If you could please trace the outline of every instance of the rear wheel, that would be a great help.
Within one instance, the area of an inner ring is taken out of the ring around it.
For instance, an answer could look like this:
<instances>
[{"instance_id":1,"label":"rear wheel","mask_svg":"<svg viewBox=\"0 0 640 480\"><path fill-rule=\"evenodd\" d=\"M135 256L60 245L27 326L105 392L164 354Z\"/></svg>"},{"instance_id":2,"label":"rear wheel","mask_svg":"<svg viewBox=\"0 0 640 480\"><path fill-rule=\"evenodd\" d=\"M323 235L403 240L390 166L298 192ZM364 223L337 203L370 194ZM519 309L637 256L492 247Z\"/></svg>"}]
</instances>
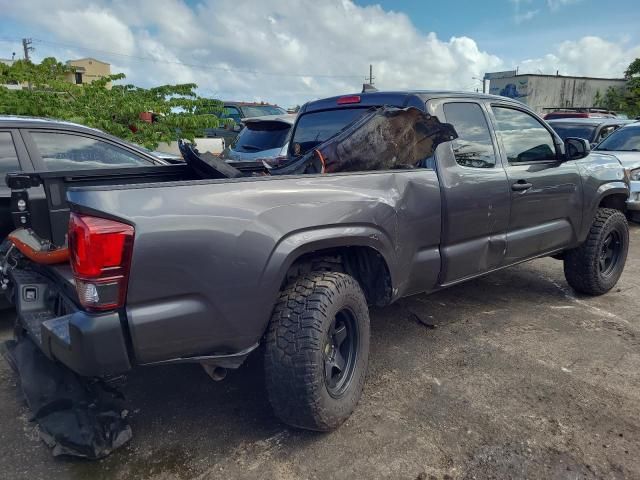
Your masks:
<instances>
[{"instance_id":1,"label":"rear wheel","mask_svg":"<svg viewBox=\"0 0 640 480\"><path fill-rule=\"evenodd\" d=\"M361 395L367 370L369 347L369 316L365 297L357 281L349 275L332 272L311 272L296 279L283 291L274 312L267 335L265 358L266 383L270 401L276 414L286 423L302 428L325 431L335 428L347 419L354 409Z\"/></svg>"},{"instance_id":2,"label":"rear wheel","mask_svg":"<svg viewBox=\"0 0 640 480\"><path fill-rule=\"evenodd\" d=\"M613 209L601 208L597 211L586 240L581 246L565 253L564 262L564 270L567 281L576 291L591 295L600 295L605 293L615 286L623 271L628 251L629 241L629 234L627 221L624 213Z\"/></svg>"}]
</instances>

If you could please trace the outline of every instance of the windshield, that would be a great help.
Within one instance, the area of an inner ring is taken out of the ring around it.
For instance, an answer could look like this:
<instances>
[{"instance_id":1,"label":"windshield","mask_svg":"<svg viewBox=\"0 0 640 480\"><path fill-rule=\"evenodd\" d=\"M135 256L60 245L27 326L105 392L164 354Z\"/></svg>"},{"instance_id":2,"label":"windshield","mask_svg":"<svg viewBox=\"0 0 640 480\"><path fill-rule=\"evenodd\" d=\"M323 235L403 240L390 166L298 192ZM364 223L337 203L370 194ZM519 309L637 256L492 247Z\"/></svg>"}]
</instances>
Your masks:
<instances>
[{"instance_id":1,"label":"windshield","mask_svg":"<svg viewBox=\"0 0 640 480\"><path fill-rule=\"evenodd\" d=\"M551 123L550 125L563 140L570 137L575 137L585 139L591 142L594 138L596 126L572 124Z\"/></svg>"},{"instance_id":2,"label":"windshield","mask_svg":"<svg viewBox=\"0 0 640 480\"><path fill-rule=\"evenodd\" d=\"M598 145L595 150L604 151L640 151L640 127L624 127L626 128L621 128L614 132Z\"/></svg>"},{"instance_id":3,"label":"windshield","mask_svg":"<svg viewBox=\"0 0 640 480\"><path fill-rule=\"evenodd\" d=\"M280 115L288 113L280 107L271 105L257 105L255 106L242 106L242 113L244 118L258 117L268 115Z\"/></svg>"},{"instance_id":4,"label":"windshield","mask_svg":"<svg viewBox=\"0 0 640 480\"><path fill-rule=\"evenodd\" d=\"M233 142L230 147L235 151L244 152L254 152L278 148L282 147L286 142L291 125L283 122L266 122L249 123L240 133Z\"/></svg>"},{"instance_id":5,"label":"windshield","mask_svg":"<svg viewBox=\"0 0 640 480\"><path fill-rule=\"evenodd\" d=\"M292 151L295 156L303 155L316 146L322 143L332 137L362 114L367 111L367 108L352 108L348 109L344 109L314 112L306 114L300 117L297 124L292 143Z\"/></svg>"}]
</instances>

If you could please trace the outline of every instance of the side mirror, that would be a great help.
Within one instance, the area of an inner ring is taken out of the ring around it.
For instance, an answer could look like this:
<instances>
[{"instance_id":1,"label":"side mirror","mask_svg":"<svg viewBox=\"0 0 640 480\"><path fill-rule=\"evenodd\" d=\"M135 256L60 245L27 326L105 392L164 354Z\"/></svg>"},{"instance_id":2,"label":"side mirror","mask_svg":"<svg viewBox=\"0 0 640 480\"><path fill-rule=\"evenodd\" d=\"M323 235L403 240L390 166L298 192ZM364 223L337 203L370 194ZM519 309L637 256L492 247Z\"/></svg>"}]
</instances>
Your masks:
<instances>
[{"instance_id":1,"label":"side mirror","mask_svg":"<svg viewBox=\"0 0 640 480\"><path fill-rule=\"evenodd\" d=\"M591 149L589 142L585 139L579 138L566 138L564 144L565 142L565 158L568 160L576 160L584 158L590 153Z\"/></svg>"},{"instance_id":2,"label":"side mirror","mask_svg":"<svg viewBox=\"0 0 640 480\"><path fill-rule=\"evenodd\" d=\"M235 124L233 127L233 131L236 132L240 132L242 128L240 124Z\"/></svg>"}]
</instances>

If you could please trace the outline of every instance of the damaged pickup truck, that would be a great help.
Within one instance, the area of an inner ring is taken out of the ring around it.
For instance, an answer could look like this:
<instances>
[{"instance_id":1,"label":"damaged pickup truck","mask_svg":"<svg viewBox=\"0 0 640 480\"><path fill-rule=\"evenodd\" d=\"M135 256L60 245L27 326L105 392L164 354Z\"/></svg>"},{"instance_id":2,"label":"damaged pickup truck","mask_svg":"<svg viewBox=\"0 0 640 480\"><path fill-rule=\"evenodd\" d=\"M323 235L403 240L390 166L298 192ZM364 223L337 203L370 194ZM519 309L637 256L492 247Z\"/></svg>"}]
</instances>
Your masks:
<instances>
[{"instance_id":1,"label":"damaged pickup truck","mask_svg":"<svg viewBox=\"0 0 640 480\"><path fill-rule=\"evenodd\" d=\"M18 310L18 333L30 336L45 354L84 376L109 377L140 366L187 362L201 363L212 378L221 379L262 344L268 396L277 415L287 424L319 431L335 428L349 416L360 398L367 370L370 336L368 305L386 305L408 295L435 291L536 257L551 256L562 260L567 281L577 291L594 296L606 293L616 284L623 270L630 240L623 210L629 191L627 175L615 157L591 152L585 140L569 138L563 142L545 122L519 102L497 96L445 92L372 92L313 101L302 107L292 132L287 163L245 173L185 147L186 164L92 172L8 174L16 230L2 260L2 286Z\"/></svg>"}]
</instances>

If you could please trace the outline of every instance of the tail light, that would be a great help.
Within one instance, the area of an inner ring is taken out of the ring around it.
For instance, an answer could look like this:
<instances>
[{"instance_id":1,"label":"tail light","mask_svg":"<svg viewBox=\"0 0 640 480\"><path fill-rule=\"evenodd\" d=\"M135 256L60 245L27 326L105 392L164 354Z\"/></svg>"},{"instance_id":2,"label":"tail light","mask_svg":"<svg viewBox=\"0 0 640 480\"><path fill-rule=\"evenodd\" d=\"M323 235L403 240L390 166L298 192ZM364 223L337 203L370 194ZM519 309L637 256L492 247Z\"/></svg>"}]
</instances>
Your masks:
<instances>
[{"instance_id":1,"label":"tail light","mask_svg":"<svg viewBox=\"0 0 640 480\"><path fill-rule=\"evenodd\" d=\"M98 311L115 309L124 306L128 281L134 234L134 228L130 225L107 219L71 213L69 227L69 245L71 265L74 274L77 292L81 304L88 310Z\"/></svg>"},{"instance_id":2,"label":"tail light","mask_svg":"<svg viewBox=\"0 0 640 480\"><path fill-rule=\"evenodd\" d=\"M349 96L344 96L337 99L337 103L338 105L349 104L360 103L361 99L361 97L357 95L353 95Z\"/></svg>"}]
</instances>

